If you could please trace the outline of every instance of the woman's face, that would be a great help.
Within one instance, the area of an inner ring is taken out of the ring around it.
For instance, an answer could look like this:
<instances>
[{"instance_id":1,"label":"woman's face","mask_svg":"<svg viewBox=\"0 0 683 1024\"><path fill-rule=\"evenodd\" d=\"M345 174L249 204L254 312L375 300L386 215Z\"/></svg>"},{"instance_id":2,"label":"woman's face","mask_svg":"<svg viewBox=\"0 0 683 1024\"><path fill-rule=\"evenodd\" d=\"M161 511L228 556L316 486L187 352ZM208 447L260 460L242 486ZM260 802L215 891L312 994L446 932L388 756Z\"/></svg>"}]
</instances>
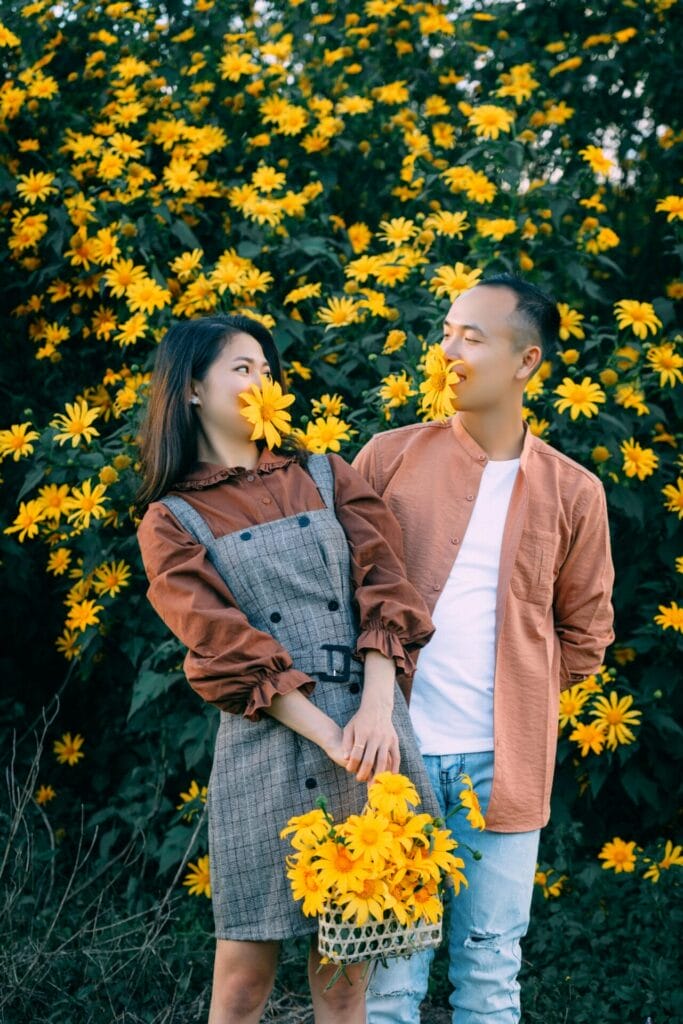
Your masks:
<instances>
[{"instance_id":1,"label":"woman's face","mask_svg":"<svg viewBox=\"0 0 683 1024\"><path fill-rule=\"evenodd\" d=\"M245 333L237 333L226 342L202 381L192 379L193 406L207 435L219 434L226 439L243 441L249 439L254 427L240 414L241 405L237 396L252 384L260 385L261 375L270 376L270 367L261 347L254 337Z\"/></svg>"}]
</instances>

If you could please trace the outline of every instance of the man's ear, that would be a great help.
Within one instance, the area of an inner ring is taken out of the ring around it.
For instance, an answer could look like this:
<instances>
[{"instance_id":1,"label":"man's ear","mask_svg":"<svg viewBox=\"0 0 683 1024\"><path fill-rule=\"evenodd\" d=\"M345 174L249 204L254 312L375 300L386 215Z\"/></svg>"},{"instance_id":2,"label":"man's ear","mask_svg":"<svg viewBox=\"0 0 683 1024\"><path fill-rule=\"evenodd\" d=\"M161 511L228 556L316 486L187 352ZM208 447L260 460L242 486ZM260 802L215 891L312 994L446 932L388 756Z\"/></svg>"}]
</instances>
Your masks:
<instances>
[{"instance_id":1,"label":"man's ear","mask_svg":"<svg viewBox=\"0 0 683 1024\"><path fill-rule=\"evenodd\" d=\"M525 348L521 354L521 364L515 372L515 378L519 380L527 381L539 367L543 356L542 349L537 345L530 345Z\"/></svg>"}]
</instances>

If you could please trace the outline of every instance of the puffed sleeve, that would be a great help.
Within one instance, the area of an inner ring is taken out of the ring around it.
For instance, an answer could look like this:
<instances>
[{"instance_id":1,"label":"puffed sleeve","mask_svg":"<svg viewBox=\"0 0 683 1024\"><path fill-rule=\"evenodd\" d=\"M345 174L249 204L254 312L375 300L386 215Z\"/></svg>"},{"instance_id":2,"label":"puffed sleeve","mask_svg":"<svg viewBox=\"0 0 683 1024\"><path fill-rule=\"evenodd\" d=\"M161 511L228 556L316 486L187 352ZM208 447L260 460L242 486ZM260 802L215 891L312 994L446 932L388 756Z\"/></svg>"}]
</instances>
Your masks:
<instances>
[{"instance_id":1,"label":"puffed sleeve","mask_svg":"<svg viewBox=\"0 0 683 1024\"><path fill-rule=\"evenodd\" d=\"M136 532L143 563L149 582L148 599L163 621L188 649L183 667L189 683L202 698L225 711L257 721L276 695L300 689L308 695L316 682L309 676L293 668L291 656L272 636L253 627L238 606L232 594L208 557L205 547L194 539L178 522L168 508L161 503L151 503Z\"/></svg>"},{"instance_id":2,"label":"puffed sleeve","mask_svg":"<svg viewBox=\"0 0 683 1024\"><path fill-rule=\"evenodd\" d=\"M409 680L414 672L418 652L432 636L434 629L428 610L421 596L407 580L403 556L402 534L398 521L386 505L362 476L339 456L329 455L335 481L335 504L337 516L346 534L350 550L353 580L360 618L360 633L357 644L357 653L361 658L366 650L376 650L395 661L400 681Z\"/></svg>"}]
</instances>

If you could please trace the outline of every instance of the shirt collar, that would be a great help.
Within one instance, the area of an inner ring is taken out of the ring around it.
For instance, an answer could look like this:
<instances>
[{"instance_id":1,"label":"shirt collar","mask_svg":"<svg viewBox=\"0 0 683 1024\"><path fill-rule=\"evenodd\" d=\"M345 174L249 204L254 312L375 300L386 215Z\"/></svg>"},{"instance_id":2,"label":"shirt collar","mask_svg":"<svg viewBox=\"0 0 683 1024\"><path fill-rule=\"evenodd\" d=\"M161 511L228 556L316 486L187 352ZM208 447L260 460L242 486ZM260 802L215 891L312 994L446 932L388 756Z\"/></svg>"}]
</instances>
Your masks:
<instances>
[{"instance_id":1,"label":"shirt collar","mask_svg":"<svg viewBox=\"0 0 683 1024\"><path fill-rule=\"evenodd\" d=\"M489 457L485 451L467 431L457 413L451 418L451 428L456 439L472 460L481 463L489 461ZM536 439L530 430L527 423L523 421L524 434L522 450L520 456L520 468L524 470L530 450L533 446Z\"/></svg>"},{"instance_id":2,"label":"shirt collar","mask_svg":"<svg viewBox=\"0 0 683 1024\"><path fill-rule=\"evenodd\" d=\"M275 453L264 447L260 452L257 464L252 470L242 466L228 467L220 464L198 460L193 466L190 472L185 475L182 480L173 485L173 491L200 490L227 479L244 476L248 473L265 474L294 461L294 456Z\"/></svg>"}]
</instances>

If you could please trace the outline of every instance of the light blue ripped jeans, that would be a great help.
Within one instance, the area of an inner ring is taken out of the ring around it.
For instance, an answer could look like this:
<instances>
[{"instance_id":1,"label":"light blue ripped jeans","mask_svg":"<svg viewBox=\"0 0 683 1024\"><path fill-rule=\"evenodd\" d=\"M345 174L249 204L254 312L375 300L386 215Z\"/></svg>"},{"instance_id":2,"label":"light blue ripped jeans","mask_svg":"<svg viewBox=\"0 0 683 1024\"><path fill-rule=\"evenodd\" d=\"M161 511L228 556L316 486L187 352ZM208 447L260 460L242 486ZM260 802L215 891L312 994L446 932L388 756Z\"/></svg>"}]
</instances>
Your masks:
<instances>
[{"instance_id":1,"label":"light blue ripped jeans","mask_svg":"<svg viewBox=\"0 0 683 1024\"><path fill-rule=\"evenodd\" d=\"M519 984L517 978L521 962L520 941L528 927L540 830L520 833L480 832L472 829L463 811L447 819L456 840L482 852L482 860L474 861L467 851L463 851L469 888L463 886L451 904L450 929L448 936L449 966L448 977L454 990L449 1000L453 1010L453 1024L517 1024L520 1020ZM427 994L429 971L434 952L430 950L405 958L391 958L388 968L378 965L373 973L367 998L367 1024L420 1024L420 1004ZM459 803L458 794L464 788L460 778L463 773L470 775L484 814L489 801L493 772L493 752L423 757L444 816Z\"/></svg>"}]
</instances>

